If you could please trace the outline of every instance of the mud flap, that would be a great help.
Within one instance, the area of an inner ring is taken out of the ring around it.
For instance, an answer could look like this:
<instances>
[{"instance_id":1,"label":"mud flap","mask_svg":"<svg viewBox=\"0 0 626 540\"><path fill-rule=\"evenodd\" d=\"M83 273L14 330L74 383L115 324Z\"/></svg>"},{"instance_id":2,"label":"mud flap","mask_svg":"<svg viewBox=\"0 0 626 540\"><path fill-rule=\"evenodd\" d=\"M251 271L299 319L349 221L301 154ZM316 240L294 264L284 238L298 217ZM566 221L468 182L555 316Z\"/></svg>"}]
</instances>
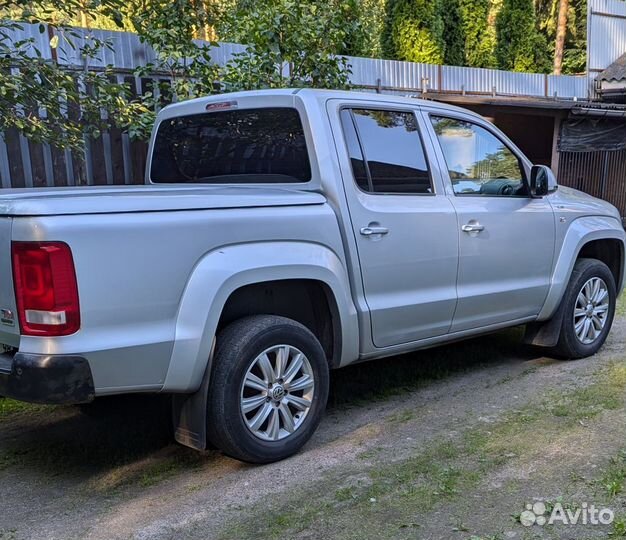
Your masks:
<instances>
[{"instance_id":1,"label":"mud flap","mask_svg":"<svg viewBox=\"0 0 626 540\"><path fill-rule=\"evenodd\" d=\"M199 450L206 450L206 412L208 389L208 385L203 385L195 394L175 394L172 401L172 415L174 430L174 434L176 441L183 445Z\"/></svg>"},{"instance_id":2,"label":"mud flap","mask_svg":"<svg viewBox=\"0 0 626 540\"><path fill-rule=\"evenodd\" d=\"M174 394L172 401L172 417L175 440L181 444L199 450L206 450L207 446L207 440L206 436L207 426L207 408L211 366L215 342L213 345L207 366L199 389L194 394Z\"/></svg>"},{"instance_id":3,"label":"mud flap","mask_svg":"<svg viewBox=\"0 0 626 540\"><path fill-rule=\"evenodd\" d=\"M564 303L562 300L559 307L550 320L542 322L535 322L527 324L526 327L523 342L525 344L544 347L555 347L559 339L564 313Z\"/></svg>"}]
</instances>

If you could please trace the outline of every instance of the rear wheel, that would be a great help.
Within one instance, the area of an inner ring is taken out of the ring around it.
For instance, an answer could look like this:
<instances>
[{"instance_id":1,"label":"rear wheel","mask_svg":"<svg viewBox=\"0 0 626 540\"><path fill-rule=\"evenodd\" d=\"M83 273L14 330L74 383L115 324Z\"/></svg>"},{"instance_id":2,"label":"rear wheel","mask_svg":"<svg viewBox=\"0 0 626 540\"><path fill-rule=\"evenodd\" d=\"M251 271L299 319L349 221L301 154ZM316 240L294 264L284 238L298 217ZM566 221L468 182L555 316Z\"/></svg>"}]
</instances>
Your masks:
<instances>
[{"instance_id":1,"label":"rear wheel","mask_svg":"<svg viewBox=\"0 0 626 540\"><path fill-rule=\"evenodd\" d=\"M608 267L601 261L594 259L579 259L576 263L567 289L563 299L564 305L563 319L559 337L555 352L565 358L581 358L595 354L604 343L611 327L614 315L616 300L616 289L613 275Z\"/></svg>"},{"instance_id":2,"label":"rear wheel","mask_svg":"<svg viewBox=\"0 0 626 540\"><path fill-rule=\"evenodd\" d=\"M210 442L230 456L247 462L264 463L280 460L296 452L309 440L319 423L327 401L329 380L328 367L324 352L318 340L306 327L295 321L282 317L267 315L258 315L241 319L228 326L218 335L210 385L207 416L207 435Z\"/></svg>"}]
</instances>

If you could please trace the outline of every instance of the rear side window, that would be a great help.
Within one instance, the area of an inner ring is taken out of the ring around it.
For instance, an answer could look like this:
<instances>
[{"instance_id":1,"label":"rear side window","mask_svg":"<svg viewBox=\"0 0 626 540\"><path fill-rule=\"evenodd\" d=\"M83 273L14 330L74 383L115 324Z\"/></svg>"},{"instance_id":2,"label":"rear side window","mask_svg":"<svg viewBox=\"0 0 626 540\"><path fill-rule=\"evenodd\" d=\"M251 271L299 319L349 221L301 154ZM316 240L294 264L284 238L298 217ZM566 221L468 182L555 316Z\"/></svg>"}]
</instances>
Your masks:
<instances>
[{"instance_id":1,"label":"rear side window","mask_svg":"<svg viewBox=\"0 0 626 540\"><path fill-rule=\"evenodd\" d=\"M414 114L410 112L356 109L343 109L341 116L348 150L356 183L362 190L377 193L433 194L431 179L424 150Z\"/></svg>"},{"instance_id":2,"label":"rear side window","mask_svg":"<svg viewBox=\"0 0 626 540\"><path fill-rule=\"evenodd\" d=\"M264 108L221 111L178 117L161 121L155 140L150 174L152 182L161 183L283 183L306 182L311 179L311 169L301 120L297 111L292 108Z\"/></svg>"}]
</instances>

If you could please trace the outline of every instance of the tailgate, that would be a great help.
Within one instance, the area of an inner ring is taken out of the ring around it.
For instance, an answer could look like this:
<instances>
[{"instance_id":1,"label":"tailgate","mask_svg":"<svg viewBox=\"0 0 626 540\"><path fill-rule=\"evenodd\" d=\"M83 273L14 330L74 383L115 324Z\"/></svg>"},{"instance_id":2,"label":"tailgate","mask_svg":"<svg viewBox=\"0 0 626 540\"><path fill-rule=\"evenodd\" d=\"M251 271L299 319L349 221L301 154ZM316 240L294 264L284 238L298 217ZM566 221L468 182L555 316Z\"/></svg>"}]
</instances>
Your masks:
<instances>
[{"instance_id":1,"label":"tailgate","mask_svg":"<svg viewBox=\"0 0 626 540\"><path fill-rule=\"evenodd\" d=\"M11 236L12 218L8 217L0 217L0 345L7 345L16 348L19 344L19 326L17 318L17 311L15 301L13 282L11 256Z\"/></svg>"}]
</instances>

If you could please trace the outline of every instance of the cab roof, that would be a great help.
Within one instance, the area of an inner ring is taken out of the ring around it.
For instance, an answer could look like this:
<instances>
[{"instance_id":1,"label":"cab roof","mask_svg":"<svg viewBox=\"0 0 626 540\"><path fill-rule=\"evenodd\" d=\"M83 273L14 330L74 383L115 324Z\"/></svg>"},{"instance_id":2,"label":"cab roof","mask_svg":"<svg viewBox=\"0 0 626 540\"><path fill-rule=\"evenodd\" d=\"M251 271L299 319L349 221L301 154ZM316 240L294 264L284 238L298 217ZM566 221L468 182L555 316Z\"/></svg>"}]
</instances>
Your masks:
<instances>
[{"instance_id":1,"label":"cab roof","mask_svg":"<svg viewBox=\"0 0 626 540\"><path fill-rule=\"evenodd\" d=\"M330 99L362 100L370 102L388 103L412 105L421 105L448 111L461 111L479 117L476 113L463 108L434 101L406 96L347 90L336 90L305 88L292 88L290 89L269 89L237 92L205 96L166 106L159 114L160 118L203 113L208 104L240 100L251 101L257 97L260 101L260 106L269 106L273 100L285 102L290 101L294 102L299 98L306 102L315 101L323 103Z\"/></svg>"}]
</instances>

